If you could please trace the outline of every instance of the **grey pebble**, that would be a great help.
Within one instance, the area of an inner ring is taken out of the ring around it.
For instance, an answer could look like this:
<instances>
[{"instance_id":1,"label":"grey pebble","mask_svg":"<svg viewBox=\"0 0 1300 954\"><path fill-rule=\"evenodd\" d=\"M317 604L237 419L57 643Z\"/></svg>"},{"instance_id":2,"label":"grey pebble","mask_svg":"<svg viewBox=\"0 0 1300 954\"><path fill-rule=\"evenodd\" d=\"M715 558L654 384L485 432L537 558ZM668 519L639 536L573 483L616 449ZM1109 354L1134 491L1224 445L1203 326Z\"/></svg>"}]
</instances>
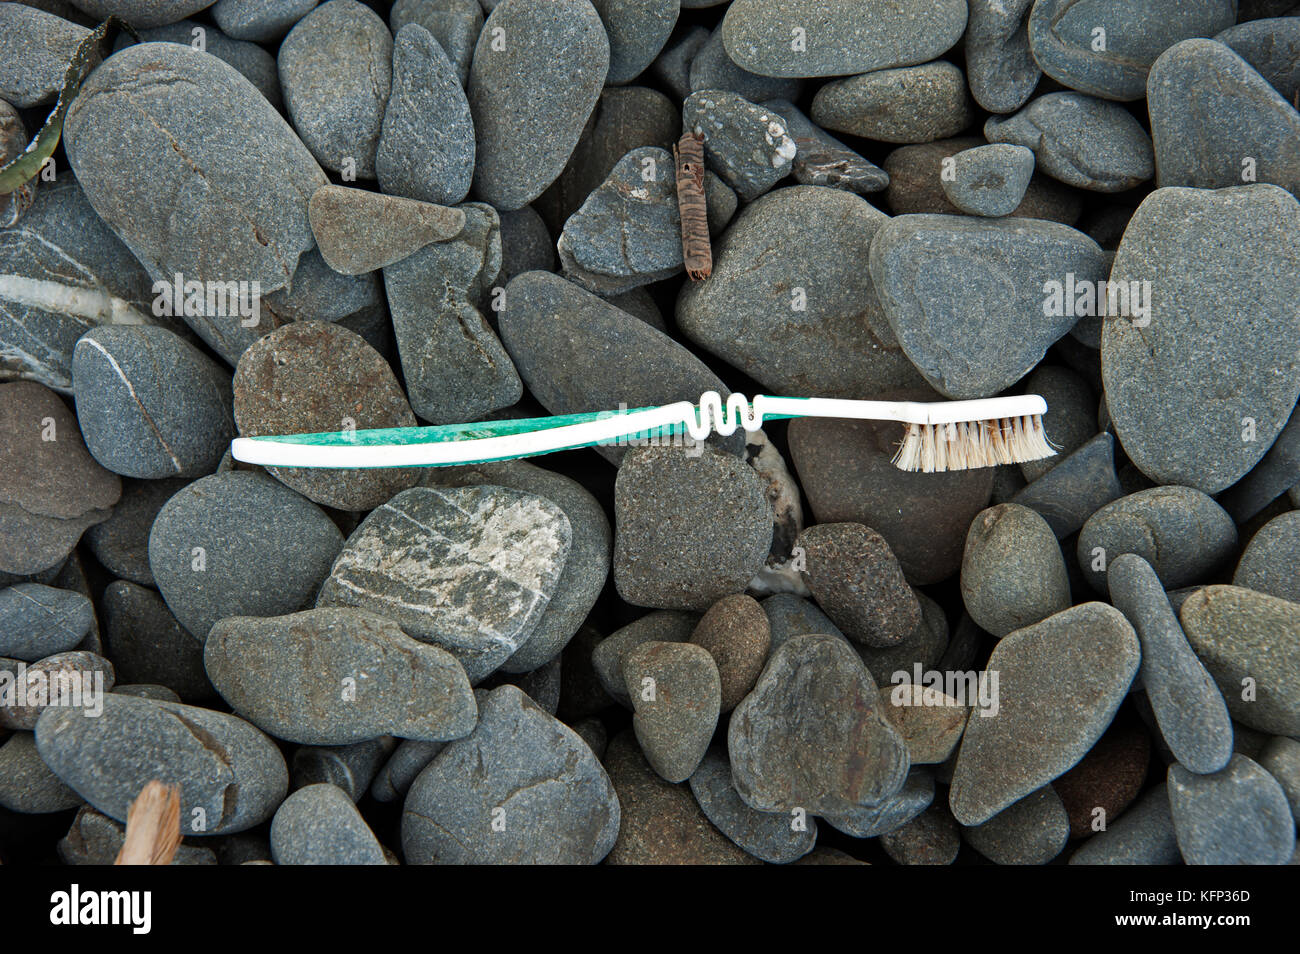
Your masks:
<instances>
[{"instance_id":1,"label":"grey pebble","mask_svg":"<svg viewBox=\"0 0 1300 954\"><path fill-rule=\"evenodd\" d=\"M721 706L721 684L717 664L706 649L693 643L646 642L627 653L623 660L623 678L634 709L633 726L637 740L648 762L661 777L670 782L683 782L692 775L707 751L717 725Z\"/></svg>"},{"instance_id":2,"label":"grey pebble","mask_svg":"<svg viewBox=\"0 0 1300 954\"><path fill-rule=\"evenodd\" d=\"M189 481L183 478L140 480L124 479L122 497L107 520L88 528L84 539L97 560L115 576L146 586L155 585L148 563L148 536L158 512L171 496L184 487Z\"/></svg>"},{"instance_id":3,"label":"grey pebble","mask_svg":"<svg viewBox=\"0 0 1300 954\"><path fill-rule=\"evenodd\" d=\"M279 84L277 64L273 56L257 44L233 38L210 26L188 19L140 32L141 38L148 42L172 42L218 57L243 74L277 110L283 109L283 99ZM119 48L130 42L123 37L118 40Z\"/></svg>"},{"instance_id":4,"label":"grey pebble","mask_svg":"<svg viewBox=\"0 0 1300 954\"><path fill-rule=\"evenodd\" d=\"M975 623L995 637L1001 637L1069 608L1072 604L1065 560L1053 530L1036 511L1018 504L999 504L977 515L971 525L967 538L960 579L963 604Z\"/></svg>"},{"instance_id":5,"label":"grey pebble","mask_svg":"<svg viewBox=\"0 0 1300 954\"><path fill-rule=\"evenodd\" d=\"M773 653L793 636L809 634L833 635L845 638L838 628L816 605L808 600L790 593L777 593L762 600L761 605L768 619L770 628L770 649Z\"/></svg>"},{"instance_id":6,"label":"grey pebble","mask_svg":"<svg viewBox=\"0 0 1300 954\"><path fill-rule=\"evenodd\" d=\"M326 783L339 787L355 804L363 797L386 759L396 751L398 741L389 736L380 736L352 744L329 746L302 745L295 750L290 765L291 788L295 790L318 783Z\"/></svg>"},{"instance_id":7,"label":"grey pebble","mask_svg":"<svg viewBox=\"0 0 1300 954\"><path fill-rule=\"evenodd\" d=\"M697 614L674 610L657 610L649 613L611 633L597 644L591 654L592 665L601 685L610 696L628 708L632 708L632 701L623 674L625 660L635 650L648 642L688 642L699 619Z\"/></svg>"},{"instance_id":8,"label":"grey pebble","mask_svg":"<svg viewBox=\"0 0 1300 954\"><path fill-rule=\"evenodd\" d=\"M1168 786L1162 781L1142 795L1116 819L1110 821L1106 829L1091 836L1076 849L1069 859L1070 865L1176 865L1182 862L1171 813Z\"/></svg>"},{"instance_id":9,"label":"grey pebble","mask_svg":"<svg viewBox=\"0 0 1300 954\"><path fill-rule=\"evenodd\" d=\"M1232 579L1233 585L1249 588L1300 604L1300 510L1277 515L1255 533L1242 554Z\"/></svg>"},{"instance_id":10,"label":"grey pebble","mask_svg":"<svg viewBox=\"0 0 1300 954\"><path fill-rule=\"evenodd\" d=\"M762 861L774 864L786 864L806 855L816 846L817 825L815 818L801 818L795 813L757 811L743 801L732 782L730 765L725 750L715 747L709 751L689 780L691 790L702 811L719 830L746 852Z\"/></svg>"},{"instance_id":11,"label":"grey pebble","mask_svg":"<svg viewBox=\"0 0 1300 954\"><path fill-rule=\"evenodd\" d=\"M1290 489L1291 503L1295 505L1300 502L1300 415L1293 410L1290 418L1265 455L1243 478L1216 498L1238 523L1245 523Z\"/></svg>"},{"instance_id":12,"label":"grey pebble","mask_svg":"<svg viewBox=\"0 0 1300 954\"><path fill-rule=\"evenodd\" d=\"M790 173L796 149L783 120L775 111L765 109L730 91L705 90L692 93L683 104L682 129L703 135L706 164L745 201L752 201Z\"/></svg>"},{"instance_id":13,"label":"grey pebble","mask_svg":"<svg viewBox=\"0 0 1300 954\"><path fill-rule=\"evenodd\" d=\"M389 757L378 770L371 785L370 793L376 801L387 803L404 799L413 781L444 747L447 743L405 739L400 741Z\"/></svg>"},{"instance_id":14,"label":"grey pebble","mask_svg":"<svg viewBox=\"0 0 1300 954\"><path fill-rule=\"evenodd\" d=\"M881 70L830 82L819 89L812 103L810 115L817 124L828 129L878 141L898 143L924 143L956 135L969 126L975 115L962 70L945 60L922 65Z\"/></svg>"},{"instance_id":15,"label":"grey pebble","mask_svg":"<svg viewBox=\"0 0 1300 954\"><path fill-rule=\"evenodd\" d=\"M795 544L805 552L804 578L818 604L849 638L870 647L882 648L898 644L917 628L922 619L919 601L905 579L900 565L884 538L868 527L853 522L809 526L800 533Z\"/></svg>"},{"instance_id":16,"label":"grey pebble","mask_svg":"<svg viewBox=\"0 0 1300 954\"><path fill-rule=\"evenodd\" d=\"M359 334L384 354L391 352L391 327L379 275L371 273L358 275L344 275L329 266L318 248L314 248L300 259L291 289L282 289L265 296L264 304L271 311L276 325L297 321L331 321ZM264 331L248 335L228 363L234 365L244 350L263 335Z\"/></svg>"},{"instance_id":17,"label":"grey pebble","mask_svg":"<svg viewBox=\"0 0 1300 954\"><path fill-rule=\"evenodd\" d=\"M77 592L36 583L20 583L0 590L0 655L33 662L54 654L75 649L90 630L93 623L93 608L88 598Z\"/></svg>"},{"instance_id":18,"label":"grey pebble","mask_svg":"<svg viewBox=\"0 0 1300 954\"><path fill-rule=\"evenodd\" d=\"M592 0L609 37L610 57L608 72L605 82L610 85L619 85L629 82L643 72L657 56L668 40L677 21L680 9L680 0Z\"/></svg>"},{"instance_id":19,"label":"grey pebble","mask_svg":"<svg viewBox=\"0 0 1300 954\"><path fill-rule=\"evenodd\" d=\"M796 154L793 164L793 175L800 184L828 186L860 194L879 192L888 186L889 178L886 172L834 138L808 119L799 109L787 100L774 99L761 104L778 113L786 123L788 133L795 142Z\"/></svg>"},{"instance_id":20,"label":"grey pebble","mask_svg":"<svg viewBox=\"0 0 1300 954\"><path fill-rule=\"evenodd\" d=\"M1008 215L1020 206L1034 171L1035 161L1033 152L1024 146L995 143L959 152L953 158L953 178L941 177L942 186L950 201L959 209L973 215L996 217Z\"/></svg>"},{"instance_id":21,"label":"grey pebble","mask_svg":"<svg viewBox=\"0 0 1300 954\"><path fill-rule=\"evenodd\" d=\"M1037 511L1045 518L1059 539L1063 539L1079 530L1093 513L1122 496L1123 491L1115 470L1114 457L1114 437L1109 433L1101 433L1061 460L1049 471L1016 493L1010 501Z\"/></svg>"},{"instance_id":22,"label":"grey pebble","mask_svg":"<svg viewBox=\"0 0 1300 954\"><path fill-rule=\"evenodd\" d=\"M1048 409L1043 416L1044 428L1057 453L1054 457L1022 463L1019 469L1027 482L1032 482L1049 471L1102 430L1097 417L1097 400L1086 379L1069 368L1045 364L1041 364L1025 378L1026 393L1040 394L1047 401Z\"/></svg>"},{"instance_id":23,"label":"grey pebble","mask_svg":"<svg viewBox=\"0 0 1300 954\"><path fill-rule=\"evenodd\" d=\"M395 37L408 24L418 24L430 33L454 66L459 84L463 87L467 84L475 46L485 20L484 9L477 0L398 0L393 5L389 17L389 25Z\"/></svg>"},{"instance_id":24,"label":"grey pebble","mask_svg":"<svg viewBox=\"0 0 1300 954\"><path fill-rule=\"evenodd\" d=\"M552 271L556 268L556 253L553 241L544 220L532 206L524 206L517 210L500 214L501 267L497 282L502 288L516 275L535 270Z\"/></svg>"},{"instance_id":25,"label":"grey pebble","mask_svg":"<svg viewBox=\"0 0 1300 954\"><path fill-rule=\"evenodd\" d=\"M823 814L824 820L834 828L854 838L874 838L896 830L912 821L932 805L935 797L935 781L933 773L925 768L912 767L903 785L897 793L876 804L855 808L843 813L827 812Z\"/></svg>"},{"instance_id":26,"label":"grey pebble","mask_svg":"<svg viewBox=\"0 0 1300 954\"><path fill-rule=\"evenodd\" d=\"M1293 102L1300 89L1300 21L1294 15L1243 22L1229 27L1213 38L1227 46L1245 60L1269 82L1286 101Z\"/></svg>"},{"instance_id":27,"label":"grey pebble","mask_svg":"<svg viewBox=\"0 0 1300 954\"><path fill-rule=\"evenodd\" d=\"M1286 794L1279 783L1253 760L1235 754L1226 768L1212 775L1194 775L1176 763L1169 768L1168 781L1170 807L1180 852L1187 863L1194 865L1261 864L1283 865L1289 863L1296 847L1296 831Z\"/></svg>"},{"instance_id":28,"label":"grey pebble","mask_svg":"<svg viewBox=\"0 0 1300 954\"><path fill-rule=\"evenodd\" d=\"M22 109L53 102L62 88L65 73L80 44L90 31L82 26L28 4L3 2L0 6L0 70L0 99Z\"/></svg>"},{"instance_id":29,"label":"grey pebble","mask_svg":"<svg viewBox=\"0 0 1300 954\"><path fill-rule=\"evenodd\" d=\"M62 782L42 761L37 750L34 732L16 732L0 745L0 808L23 814L43 814L68 810L82 804L82 798Z\"/></svg>"},{"instance_id":30,"label":"grey pebble","mask_svg":"<svg viewBox=\"0 0 1300 954\"><path fill-rule=\"evenodd\" d=\"M1010 113L1020 108L1031 96L1042 75L1041 69L1031 53L1028 34L1028 23L1034 0L969 0L969 18L965 35L966 71L973 99L982 107L994 113Z\"/></svg>"},{"instance_id":31,"label":"grey pebble","mask_svg":"<svg viewBox=\"0 0 1300 954\"><path fill-rule=\"evenodd\" d=\"M720 27L711 33L692 56L689 65L688 88L681 98L686 99L688 94L705 90L729 91L755 102L773 98L798 99L804 86L801 80L756 74L737 65L728 54Z\"/></svg>"},{"instance_id":32,"label":"grey pebble","mask_svg":"<svg viewBox=\"0 0 1300 954\"><path fill-rule=\"evenodd\" d=\"M962 837L972 847L995 864L1006 865L1043 865L1055 858L1064 850L1070 835L1069 818L1064 804L1051 785L1044 785L977 826L963 828Z\"/></svg>"},{"instance_id":33,"label":"grey pebble","mask_svg":"<svg viewBox=\"0 0 1300 954\"><path fill-rule=\"evenodd\" d=\"M320 0L219 0L210 8L211 14L223 31L235 38L261 43L270 43L283 37L294 24L314 8Z\"/></svg>"},{"instance_id":34,"label":"grey pebble","mask_svg":"<svg viewBox=\"0 0 1300 954\"><path fill-rule=\"evenodd\" d=\"M207 676L203 662L203 644L182 627L156 590L119 579L109 584L103 592L102 604L106 618L107 655L113 660L119 678L125 683L149 683L164 686L176 693L184 702L197 703L215 698L216 694Z\"/></svg>"},{"instance_id":35,"label":"grey pebble","mask_svg":"<svg viewBox=\"0 0 1300 954\"><path fill-rule=\"evenodd\" d=\"M337 786L321 783L302 788L288 797L276 811L270 827L270 846L276 865L383 865L387 863L380 844L351 800Z\"/></svg>"},{"instance_id":36,"label":"grey pebble","mask_svg":"<svg viewBox=\"0 0 1300 954\"><path fill-rule=\"evenodd\" d=\"M652 74L678 99L684 99L691 93L690 72L695 57L711 36L710 30L695 24L679 35L672 36L650 68Z\"/></svg>"},{"instance_id":37,"label":"grey pebble","mask_svg":"<svg viewBox=\"0 0 1300 954\"><path fill-rule=\"evenodd\" d=\"M960 850L961 842L957 824L943 802L935 802L921 814L902 826L880 836L880 845L892 860L901 865L948 865L954 862Z\"/></svg>"}]
</instances>

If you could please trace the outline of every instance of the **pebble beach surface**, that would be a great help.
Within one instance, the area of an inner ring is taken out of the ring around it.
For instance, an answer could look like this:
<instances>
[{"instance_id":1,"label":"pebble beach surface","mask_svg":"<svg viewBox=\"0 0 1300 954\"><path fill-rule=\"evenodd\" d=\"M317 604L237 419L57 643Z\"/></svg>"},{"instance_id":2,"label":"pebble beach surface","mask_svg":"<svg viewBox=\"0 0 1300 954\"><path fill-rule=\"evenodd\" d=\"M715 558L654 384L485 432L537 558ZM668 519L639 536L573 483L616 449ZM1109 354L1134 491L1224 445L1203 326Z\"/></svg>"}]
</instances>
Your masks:
<instances>
[{"instance_id":1,"label":"pebble beach surface","mask_svg":"<svg viewBox=\"0 0 1300 954\"><path fill-rule=\"evenodd\" d=\"M1259 0L325 0L48 0L0 3L0 165L21 154L54 104L77 48L110 13L130 25L71 96L58 147L31 184L0 198L0 865L112 863L133 801L154 778L178 788L183 841L173 864L1296 864L1300 752L1300 5ZM891 464L904 429L890 422L801 419L697 441L637 441L516 461L365 470L251 466L231 458L232 438L511 420L698 401L705 391L927 402L1040 393L1054 457L994 468L911 474ZM677 145L686 133L703 155L699 208L678 205ZM683 233L711 245L711 274L685 267Z\"/></svg>"}]
</instances>

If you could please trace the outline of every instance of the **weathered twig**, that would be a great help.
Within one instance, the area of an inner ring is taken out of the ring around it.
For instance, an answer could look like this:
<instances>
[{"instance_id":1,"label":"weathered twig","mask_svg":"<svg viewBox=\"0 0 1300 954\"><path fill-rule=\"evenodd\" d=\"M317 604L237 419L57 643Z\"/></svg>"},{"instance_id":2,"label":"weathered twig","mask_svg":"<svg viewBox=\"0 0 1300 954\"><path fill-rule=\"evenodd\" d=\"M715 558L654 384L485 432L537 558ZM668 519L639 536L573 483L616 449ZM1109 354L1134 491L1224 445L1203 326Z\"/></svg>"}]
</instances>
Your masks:
<instances>
[{"instance_id":1,"label":"weathered twig","mask_svg":"<svg viewBox=\"0 0 1300 954\"><path fill-rule=\"evenodd\" d=\"M691 280L700 281L708 278L712 270L712 259L704 182L704 165L703 136L688 130L674 147L677 191L682 234L683 258L686 271Z\"/></svg>"},{"instance_id":2,"label":"weathered twig","mask_svg":"<svg viewBox=\"0 0 1300 954\"><path fill-rule=\"evenodd\" d=\"M179 788L152 779L144 788L128 810L126 837L114 865L169 865L181 842Z\"/></svg>"}]
</instances>

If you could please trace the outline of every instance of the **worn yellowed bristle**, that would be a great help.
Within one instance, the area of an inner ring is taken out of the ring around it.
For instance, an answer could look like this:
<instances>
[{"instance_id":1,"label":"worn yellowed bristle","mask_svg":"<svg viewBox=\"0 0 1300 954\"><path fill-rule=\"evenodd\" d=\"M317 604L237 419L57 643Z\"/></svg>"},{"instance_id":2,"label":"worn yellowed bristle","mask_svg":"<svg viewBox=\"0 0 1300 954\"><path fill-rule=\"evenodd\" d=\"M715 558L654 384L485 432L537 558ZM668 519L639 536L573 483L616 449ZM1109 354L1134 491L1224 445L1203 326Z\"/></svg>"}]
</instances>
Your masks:
<instances>
[{"instance_id":1,"label":"worn yellowed bristle","mask_svg":"<svg viewBox=\"0 0 1300 954\"><path fill-rule=\"evenodd\" d=\"M900 470L927 473L954 471L1025 462L1053 456L1057 453L1045 433L1041 415L1026 415L1021 417L932 425L908 424L893 462Z\"/></svg>"}]
</instances>

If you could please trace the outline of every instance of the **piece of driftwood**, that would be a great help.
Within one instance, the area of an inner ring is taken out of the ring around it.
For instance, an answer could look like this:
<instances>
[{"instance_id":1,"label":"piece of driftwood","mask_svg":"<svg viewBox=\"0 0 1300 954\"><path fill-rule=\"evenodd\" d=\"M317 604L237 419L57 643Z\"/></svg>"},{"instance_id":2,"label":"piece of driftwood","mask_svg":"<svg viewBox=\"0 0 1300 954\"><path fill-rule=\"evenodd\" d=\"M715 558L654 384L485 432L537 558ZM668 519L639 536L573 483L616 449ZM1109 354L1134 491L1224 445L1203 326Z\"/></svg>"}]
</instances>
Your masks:
<instances>
[{"instance_id":1,"label":"piece of driftwood","mask_svg":"<svg viewBox=\"0 0 1300 954\"><path fill-rule=\"evenodd\" d=\"M169 865L181 843L179 790L177 786L166 785L157 780L151 780L144 788L128 810L125 841L115 860L114 865Z\"/></svg>"},{"instance_id":2,"label":"piece of driftwood","mask_svg":"<svg viewBox=\"0 0 1300 954\"><path fill-rule=\"evenodd\" d=\"M690 280L699 281L709 278L712 270L712 256L708 224L704 174L703 136L688 130L674 147L678 201L682 235L683 259Z\"/></svg>"}]
</instances>

